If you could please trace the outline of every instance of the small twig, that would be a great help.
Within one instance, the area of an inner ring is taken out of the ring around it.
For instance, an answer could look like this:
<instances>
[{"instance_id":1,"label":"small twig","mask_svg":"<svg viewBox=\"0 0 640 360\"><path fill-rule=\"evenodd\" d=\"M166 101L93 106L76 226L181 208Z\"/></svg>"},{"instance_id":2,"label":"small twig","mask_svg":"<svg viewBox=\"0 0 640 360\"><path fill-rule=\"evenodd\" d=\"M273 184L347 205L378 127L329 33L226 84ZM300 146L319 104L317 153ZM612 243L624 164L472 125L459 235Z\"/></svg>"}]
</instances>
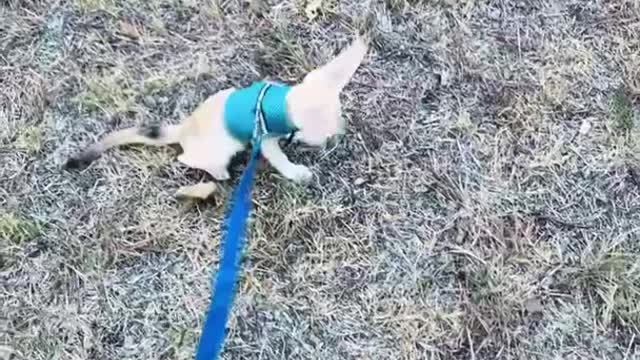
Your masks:
<instances>
[{"instance_id":1,"label":"small twig","mask_svg":"<svg viewBox=\"0 0 640 360\"><path fill-rule=\"evenodd\" d=\"M595 19L592 25L601 25L610 23L614 22L619 25L625 25L636 22L640 20L640 17L636 17L623 19L619 19L614 17L604 17L599 19Z\"/></svg>"},{"instance_id":2,"label":"small twig","mask_svg":"<svg viewBox=\"0 0 640 360\"><path fill-rule=\"evenodd\" d=\"M520 25L518 22L517 27L517 37L518 51L519 59L521 62L522 58L522 54L521 41L520 29Z\"/></svg>"},{"instance_id":3,"label":"small twig","mask_svg":"<svg viewBox=\"0 0 640 360\"><path fill-rule=\"evenodd\" d=\"M481 258L469 251L465 249L459 248L450 248L450 253L461 255L465 255L470 258L474 259L480 263L485 266L487 266L487 263Z\"/></svg>"},{"instance_id":4,"label":"small twig","mask_svg":"<svg viewBox=\"0 0 640 360\"><path fill-rule=\"evenodd\" d=\"M476 359L474 349L473 342L471 338L470 332L468 327L466 328L467 332L467 337L469 345L471 357L472 360L474 360Z\"/></svg>"},{"instance_id":5,"label":"small twig","mask_svg":"<svg viewBox=\"0 0 640 360\"><path fill-rule=\"evenodd\" d=\"M327 151L323 153L320 157L318 161L320 161L324 159L330 155L337 149L340 144L340 142L338 141L336 141L333 147Z\"/></svg>"},{"instance_id":6,"label":"small twig","mask_svg":"<svg viewBox=\"0 0 640 360\"><path fill-rule=\"evenodd\" d=\"M633 183L636 187L640 188L640 177L638 174L638 173L635 168L631 165L627 165L627 172L628 176L630 179L631 183Z\"/></svg>"},{"instance_id":7,"label":"small twig","mask_svg":"<svg viewBox=\"0 0 640 360\"><path fill-rule=\"evenodd\" d=\"M623 360L627 360L629 356L631 349L632 345L634 342L636 334L633 334L633 335L630 341L628 346L624 357Z\"/></svg>"},{"instance_id":8,"label":"small twig","mask_svg":"<svg viewBox=\"0 0 640 360\"><path fill-rule=\"evenodd\" d=\"M596 225L590 224L579 223L573 222L568 222L552 216L541 214L537 216L537 219L542 220L549 221L557 225L566 227L570 228L589 229L594 227Z\"/></svg>"}]
</instances>

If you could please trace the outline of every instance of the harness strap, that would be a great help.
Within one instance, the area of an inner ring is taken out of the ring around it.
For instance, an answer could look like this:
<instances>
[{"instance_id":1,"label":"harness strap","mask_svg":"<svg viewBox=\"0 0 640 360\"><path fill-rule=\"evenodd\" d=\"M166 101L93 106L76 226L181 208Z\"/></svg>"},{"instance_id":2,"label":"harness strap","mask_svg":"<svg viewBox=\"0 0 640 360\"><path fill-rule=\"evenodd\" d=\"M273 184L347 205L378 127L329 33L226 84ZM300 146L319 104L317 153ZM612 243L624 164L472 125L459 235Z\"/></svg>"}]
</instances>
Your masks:
<instances>
[{"instance_id":1,"label":"harness strap","mask_svg":"<svg viewBox=\"0 0 640 360\"><path fill-rule=\"evenodd\" d=\"M256 140L260 145L260 141L263 135L265 135L269 133L264 115L262 109L262 105L264 97L266 93L272 84L266 83L262 88L259 94L256 105L256 113L254 130L253 137L252 141L254 142L253 146L256 147Z\"/></svg>"},{"instance_id":2,"label":"harness strap","mask_svg":"<svg viewBox=\"0 0 640 360\"><path fill-rule=\"evenodd\" d=\"M291 132L290 132L285 141L285 146L287 146L291 144L295 136L296 132L297 131L293 131Z\"/></svg>"}]
</instances>

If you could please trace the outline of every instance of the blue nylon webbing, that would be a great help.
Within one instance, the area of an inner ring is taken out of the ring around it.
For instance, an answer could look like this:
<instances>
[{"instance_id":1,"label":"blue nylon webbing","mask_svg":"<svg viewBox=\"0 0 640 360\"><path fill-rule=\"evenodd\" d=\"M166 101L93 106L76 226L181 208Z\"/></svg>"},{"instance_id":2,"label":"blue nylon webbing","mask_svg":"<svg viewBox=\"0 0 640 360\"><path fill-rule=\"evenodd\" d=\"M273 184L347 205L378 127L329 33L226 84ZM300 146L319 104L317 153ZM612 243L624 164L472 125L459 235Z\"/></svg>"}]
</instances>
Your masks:
<instances>
[{"instance_id":1,"label":"blue nylon webbing","mask_svg":"<svg viewBox=\"0 0 640 360\"><path fill-rule=\"evenodd\" d=\"M255 170L260 151L255 143L252 154L248 165L243 174L233 197L233 206L226 219L227 229L226 235L224 240L222 258L220 263L212 299L203 328L196 355L196 360L210 360L217 359L224 342L226 324L231 310L235 291L236 278L239 272L240 264L239 259L244 243L247 221L251 207L251 193Z\"/></svg>"},{"instance_id":2,"label":"blue nylon webbing","mask_svg":"<svg viewBox=\"0 0 640 360\"><path fill-rule=\"evenodd\" d=\"M240 257L244 243L246 231L246 225L251 209L251 194L255 171L260 152L262 137L266 131L261 105L264 95L270 86L266 84L261 91L257 104L256 125L254 131L252 152L249 162L231 199L231 209L227 213L223 224L226 228L221 242L222 252L218 271L211 302L207 314L196 352L195 360L212 360L217 359L224 343L226 323L230 314L235 293L235 288L240 268Z\"/></svg>"}]
</instances>

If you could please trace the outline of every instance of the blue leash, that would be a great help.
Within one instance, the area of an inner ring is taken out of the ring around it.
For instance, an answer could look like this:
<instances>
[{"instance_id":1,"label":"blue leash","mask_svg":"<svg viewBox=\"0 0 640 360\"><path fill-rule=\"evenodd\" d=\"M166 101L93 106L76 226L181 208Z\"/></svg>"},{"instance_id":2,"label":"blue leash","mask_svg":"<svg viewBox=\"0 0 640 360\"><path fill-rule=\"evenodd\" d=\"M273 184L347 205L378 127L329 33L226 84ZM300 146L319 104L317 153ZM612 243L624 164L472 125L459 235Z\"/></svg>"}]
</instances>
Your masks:
<instances>
[{"instance_id":1,"label":"blue leash","mask_svg":"<svg viewBox=\"0 0 640 360\"><path fill-rule=\"evenodd\" d=\"M260 152L262 137L267 131L261 107L263 97L270 85L265 85L262 89L256 105L256 125L254 131L252 152L248 165L243 174L232 198L232 210L226 214L224 223L226 230L221 246L223 252L218 271L212 300L210 304L197 349L195 360L212 360L217 359L224 343L226 324L232 307L236 284L240 268L239 258L243 248L246 230L246 224L251 208L251 193L257 162Z\"/></svg>"}]
</instances>

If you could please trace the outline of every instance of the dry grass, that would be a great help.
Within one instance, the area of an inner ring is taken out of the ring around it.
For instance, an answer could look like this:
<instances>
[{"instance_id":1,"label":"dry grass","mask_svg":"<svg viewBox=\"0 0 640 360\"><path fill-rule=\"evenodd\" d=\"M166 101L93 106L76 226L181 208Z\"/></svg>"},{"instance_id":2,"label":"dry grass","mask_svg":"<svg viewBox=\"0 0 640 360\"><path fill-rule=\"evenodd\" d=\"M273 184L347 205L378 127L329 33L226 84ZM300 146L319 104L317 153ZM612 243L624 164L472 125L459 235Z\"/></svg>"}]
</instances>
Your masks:
<instances>
[{"instance_id":1,"label":"dry grass","mask_svg":"<svg viewBox=\"0 0 640 360\"><path fill-rule=\"evenodd\" d=\"M138 123L176 122L213 91L264 77L295 81L348 43L357 27L374 34L374 48L343 96L349 133L332 147L319 151L297 146L287 151L296 159L312 165L318 180L306 188L289 183L265 166L259 174L243 278L231 321L225 359L640 359L640 151L638 111L640 100L640 5L634 0L604 1L323 1L312 22L307 19L304 1L143 1L137 0L9 1L0 8L0 237L0 359L191 359L209 297L211 272L217 267L220 219L233 182L225 183L220 197L208 203L185 203L173 198L174 189L206 177L173 161L175 150L134 147L109 152L87 170L79 173L62 172L60 166L68 155L107 131ZM235 179L243 166L234 165Z\"/></svg>"}]
</instances>

